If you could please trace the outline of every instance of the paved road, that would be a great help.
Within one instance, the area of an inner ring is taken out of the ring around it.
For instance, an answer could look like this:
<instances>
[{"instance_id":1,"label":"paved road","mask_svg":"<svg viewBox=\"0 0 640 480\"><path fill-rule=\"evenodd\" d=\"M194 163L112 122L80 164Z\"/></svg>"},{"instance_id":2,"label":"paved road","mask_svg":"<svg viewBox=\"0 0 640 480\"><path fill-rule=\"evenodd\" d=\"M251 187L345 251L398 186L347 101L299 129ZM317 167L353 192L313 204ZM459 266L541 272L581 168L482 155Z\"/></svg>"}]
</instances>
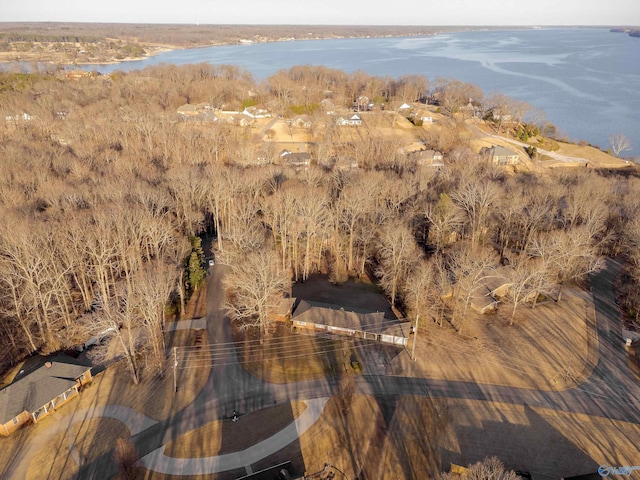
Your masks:
<instances>
[{"instance_id":1,"label":"paved road","mask_svg":"<svg viewBox=\"0 0 640 480\"><path fill-rule=\"evenodd\" d=\"M270 437L244 450L216 456L191 458L179 458L169 457L164 454L164 446L159 447L140 460L142 464L156 472L173 475L190 475L209 474L244 468L261 460L277 452L294 441L314 424L320 416L328 398L321 398L306 401L308 408L289 425Z\"/></svg>"},{"instance_id":2,"label":"paved road","mask_svg":"<svg viewBox=\"0 0 640 480\"><path fill-rule=\"evenodd\" d=\"M560 154L556 152L543 149L539 147L536 147L537 151L540 155L545 155L555 160L567 163L581 163L585 165L590 164L587 159L579 157L573 157ZM470 129L481 137L497 139L524 148L530 147L530 145L515 139L494 134L490 134L485 132L476 126L471 124ZM527 161L529 160L527 156Z\"/></svg>"},{"instance_id":3,"label":"paved road","mask_svg":"<svg viewBox=\"0 0 640 480\"><path fill-rule=\"evenodd\" d=\"M383 396L401 394L494 401L580 413L630 422L640 423L640 388L626 362L612 281L621 267L612 260L607 260L605 269L591 276L598 336L598 361L589 379L577 387L564 391L549 392L502 386L396 376L370 375L359 376L356 383L356 393ZM336 391L337 381L331 378L280 385L265 383L252 376L238 365L236 353L230 348L223 362L228 365L213 367L206 385L194 402L166 422L160 423L134 436L133 440L141 458L186 432L210 422L228 417L234 409L242 413L289 400L305 400L329 397ZM222 281L224 266L216 265L212 269L209 281L207 329L211 343L228 343L232 341L230 326L222 307L224 292ZM82 470L82 478L111 468L111 458L106 456ZM148 467L154 469L154 462L150 460Z\"/></svg>"}]
</instances>

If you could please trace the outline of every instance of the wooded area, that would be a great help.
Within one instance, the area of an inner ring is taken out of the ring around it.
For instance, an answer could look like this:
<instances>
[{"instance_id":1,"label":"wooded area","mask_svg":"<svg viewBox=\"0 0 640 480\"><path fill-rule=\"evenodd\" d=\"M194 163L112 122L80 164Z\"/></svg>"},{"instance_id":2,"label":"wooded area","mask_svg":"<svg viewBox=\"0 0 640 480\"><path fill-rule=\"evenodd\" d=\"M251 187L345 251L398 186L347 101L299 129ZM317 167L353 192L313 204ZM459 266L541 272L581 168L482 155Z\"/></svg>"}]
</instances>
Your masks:
<instances>
[{"instance_id":1,"label":"wooded area","mask_svg":"<svg viewBox=\"0 0 640 480\"><path fill-rule=\"evenodd\" d=\"M392 102L439 96L442 110L453 117L468 100L470 90L478 100L483 92L459 82L441 82L431 87L424 77L378 78L359 72L350 74L321 67L296 67L256 84L247 72L230 66L157 66L140 71L72 80L45 74L0 74L0 112L6 120L0 125L0 311L2 363L5 367L35 350L51 351L68 348L106 331L128 362L133 381L138 383L143 349L148 366L158 372L164 359L163 327L168 303L179 309L190 289L197 288L204 259L195 234L216 234L216 261L230 265L228 276L230 315L246 328L258 327L267 335L269 314L293 281L303 281L312 273L328 273L333 282L342 282L350 275L373 274L391 301L412 317L429 318L462 331L466 314L479 286L501 266L509 266L509 302L513 313L551 294L560 301L562 285L583 278L598 267L601 257L628 254L635 266L640 265L640 182L634 169L616 172L581 169L554 170L540 175L513 171L479 160L456 125L438 136L425 136L425 142L446 154L445 168L418 168L398 152L398 142L368 134L357 144L345 145L356 157L359 169L335 170L316 166L298 171L279 165L244 167L246 152L258 149L249 129L218 122L199 126L179 120L175 109L186 103L208 102L215 107L263 104L282 114L302 104L311 114L325 97L346 108L362 95ZM333 154L330 134L312 154L314 164ZM640 298L634 298L629 307L639 311Z\"/></svg>"}]
</instances>

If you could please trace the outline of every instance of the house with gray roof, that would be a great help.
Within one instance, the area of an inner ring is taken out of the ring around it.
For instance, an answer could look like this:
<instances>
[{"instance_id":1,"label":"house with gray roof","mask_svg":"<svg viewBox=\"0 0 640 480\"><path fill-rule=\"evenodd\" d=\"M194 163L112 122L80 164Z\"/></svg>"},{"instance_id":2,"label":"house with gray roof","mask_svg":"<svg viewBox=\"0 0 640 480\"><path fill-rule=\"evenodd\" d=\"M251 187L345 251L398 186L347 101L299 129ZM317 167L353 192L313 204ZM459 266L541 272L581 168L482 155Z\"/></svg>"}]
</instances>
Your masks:
<instances>
[{"instance_id":1,"label":"house with gray roof","mask_svg":"<svg viewBox=\"0 0 640 480\"><path fill-rule=\"evenodd\" d=\"M407 344L407 337L396 329L391 333L388 329L400 323L384 318L384 312L374 312L331 304L306 300L300 300L294 309L290 319L295 328L310 330L316 332L324 332L373 340L402 346Z\"/></svg>"},{"instance_id":2,"label":"house with gray roof","mask_svg":"<svg viewBox=\"0 0 640 480\"><path fill-rule=\"evenodd\" d=\"M283 165L291 166L296 169L308 169L311 163L311 155L306 152L291 152L287 150L283 150L280 155L281 161Z\"/></svg>"},{"instance_id":3,"label":"house with gray roof","mask_svg":"<svg viewBox=\"0 0 640 480\"><path fill-rule=\"evenodd\" d=\"M480 154L485 156L495 165L514 165L519 163L519 157L517 153L505 147L499 145L495 145L490 148L484 147L481 149Z\"/></svg>"},{"instance_id":4,"label":"house with gray roof","mask_svg":"<svg viewBox=\"0 0 640 480\"><path fill-rule=\"evenodd\" d=\"M22 426L31 422L36 423L42 418L52 413L60 406L76 396L84 385L92 381L91 367L69 356L60 354L31 370L22 374L8 386L0 391L0 435L7 436Z\"/></svg>"}]
</instances>

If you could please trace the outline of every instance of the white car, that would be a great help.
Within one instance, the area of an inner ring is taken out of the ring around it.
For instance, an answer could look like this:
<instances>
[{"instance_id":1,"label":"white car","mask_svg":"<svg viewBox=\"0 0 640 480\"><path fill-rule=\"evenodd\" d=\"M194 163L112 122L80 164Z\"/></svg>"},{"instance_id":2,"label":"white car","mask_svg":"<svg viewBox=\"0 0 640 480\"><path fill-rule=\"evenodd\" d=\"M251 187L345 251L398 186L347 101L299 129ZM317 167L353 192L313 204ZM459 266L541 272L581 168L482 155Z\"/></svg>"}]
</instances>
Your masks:
<instances>
[{"instance_id":1,"label":"white car","mask_svg":"<svg viewBox=\"0 0 640 480\"><path fill-rule=\"evenodd\" d=\"M208 261L208 265L210 266L214 266L215 263L213 259L209 259Z\"/></svg>"}]
</instances>

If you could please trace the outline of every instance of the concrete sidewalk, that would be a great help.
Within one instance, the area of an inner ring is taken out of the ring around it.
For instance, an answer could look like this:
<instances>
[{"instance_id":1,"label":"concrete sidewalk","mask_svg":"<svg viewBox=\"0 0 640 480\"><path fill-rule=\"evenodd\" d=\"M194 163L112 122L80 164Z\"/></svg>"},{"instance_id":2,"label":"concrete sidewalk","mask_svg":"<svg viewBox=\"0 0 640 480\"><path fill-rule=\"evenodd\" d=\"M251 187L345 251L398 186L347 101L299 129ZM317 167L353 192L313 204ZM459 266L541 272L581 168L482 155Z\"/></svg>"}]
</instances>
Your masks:
<instances>
[{"instance_id":1,"label":"concrete sidewalk","mask_svg":"<svg viewBox=\"0 0 640 480\"><path fill-rule=\"evenodd\" d=\"M234 469L243 468L271 455L285 447L297 439L317 421L323 410L328 398L320 398L311 400L305 400L307 407L305 411L289 425L269 438L254 445L242 451L216 456L197 458L179 458L169 457L164 454L164 445L143 457L139 462L147 468L155 472L172 475L203 475L221 472Z\"/></svg>"}]
</instances>

